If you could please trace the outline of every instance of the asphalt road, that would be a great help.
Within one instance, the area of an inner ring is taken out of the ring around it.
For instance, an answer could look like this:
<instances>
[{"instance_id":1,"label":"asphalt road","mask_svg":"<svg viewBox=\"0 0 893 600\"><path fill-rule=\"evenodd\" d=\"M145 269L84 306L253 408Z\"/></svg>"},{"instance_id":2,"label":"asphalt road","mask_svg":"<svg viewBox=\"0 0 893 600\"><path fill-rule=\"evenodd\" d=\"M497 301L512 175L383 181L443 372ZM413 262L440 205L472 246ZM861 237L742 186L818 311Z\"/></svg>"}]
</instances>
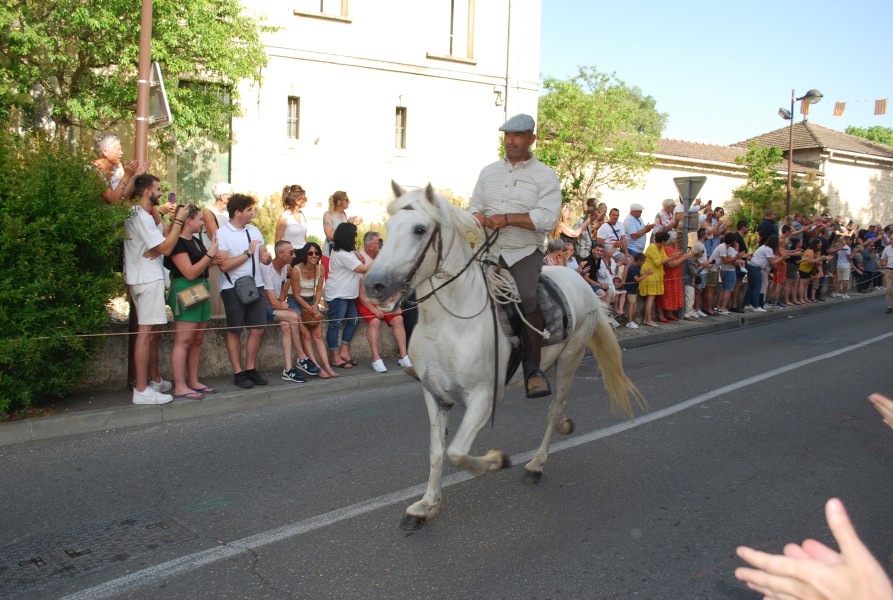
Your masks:
<instances>
[{"instance_id":1,"label":"asphalt road","mask_svg":"<svg viewBox=\"0 0 893 600\"><path fill-rule=\"evenodd\" d=\"M735 545L743 543L778 552L785 542L811 537L830 542L822 511L826 497L842 497L864 541L888 566L892 552L893 436L865 399L873 391L893 392L889 363L893 341L893 320L873 302L785 321L625 351L626 370L650 402L650 411L631 422L611 417L594 364L588 359L578 372L569 413L578 427L551 456L542 482L534 487L520 484L521 466L474 480L448 467L442 514L420 531L409 533L397 527L405 506L419 497L427 472L427 419L417 383L160 425L1 447L0 597L31 598L577 598L757 598L733 578ZM526 400L516 391L498 409L495 428L482 430L474 449L503 448L518 462L540 443L547 400Z\"/></svg>"}]
</instances>

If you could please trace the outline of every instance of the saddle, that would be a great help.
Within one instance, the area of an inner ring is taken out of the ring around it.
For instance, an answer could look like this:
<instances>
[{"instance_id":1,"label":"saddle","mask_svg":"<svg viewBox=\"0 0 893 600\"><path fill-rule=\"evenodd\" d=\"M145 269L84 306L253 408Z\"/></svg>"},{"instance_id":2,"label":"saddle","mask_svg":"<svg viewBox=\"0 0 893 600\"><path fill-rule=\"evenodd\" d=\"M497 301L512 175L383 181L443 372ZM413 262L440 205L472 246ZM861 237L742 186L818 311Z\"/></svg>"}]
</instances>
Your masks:
<instances>
[{"instance_id":1,"label":"saddle","mask_svg":"<svg viewBox=\"0 0 893 600\"><path fill-rule=\"evenodd\" d=\"M548 339L543 339L543 347L564 342L571 337L574 330L573 314L566 296L557 284L546 275L540 274L537 290L537 300L544 319L544 327L549 333ZM497 311L497 319L503 332L511 343L512 349L509 359L506 374L506 384L510 380L521 363L526 340L525 325L521 319L520 311L514 303L498 305L503 309Z\"/></svg>"}]
</instances>

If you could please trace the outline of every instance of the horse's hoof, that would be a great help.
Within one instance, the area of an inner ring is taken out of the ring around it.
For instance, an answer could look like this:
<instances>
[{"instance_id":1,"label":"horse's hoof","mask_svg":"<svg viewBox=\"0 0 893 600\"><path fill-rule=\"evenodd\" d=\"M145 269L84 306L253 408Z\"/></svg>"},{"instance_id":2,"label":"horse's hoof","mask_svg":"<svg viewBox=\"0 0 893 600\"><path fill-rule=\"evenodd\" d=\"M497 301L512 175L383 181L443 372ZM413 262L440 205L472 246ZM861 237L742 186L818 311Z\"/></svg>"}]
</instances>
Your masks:
<instances>
[{"instance_id":1,"label":"horse's hoof","mask_svg":"<svg viewBox=\"0 0 893 600\"><path fill-rule=\"evenodd\" d=\"M522 482L526 484L532 485L537 484L541 480L543 475L542 471L533 471L525 469L522 478Z\"/></svg>"},{"instance_id":2,"label":"horse's hoof","mask_svg":"<svg viewBox=\"0 0 893 600\"><path fill-rule=\"evenodd\" d=\"M399 526L403 529L412 531L420 529L425 525L426 521L426 517L421 517L414 515L409 514L405 514Z\"/></svg>"},{"instance_id":3,"label":"horse's hoof","mask_svg":"<svg viewBox=\"0 0 893 600\"><path fill-rule=\"evenodd\" d=\"M500 450L493 450L499 452L501 461L498 470L508 469L511 468L512 464L509 456Z\"/></svg>"},{"instance_id":4,"label":"horse's hoof","mask_svg":"<svg viewBox=\"0 0 893 600\"><path fill-rule=\"evenodd\" d=\"M564 417L559 423L557 427L557 432L562 435L568 435L572 433L575 429L575 425L571 418Z\"/></svg>"}]
</instances>

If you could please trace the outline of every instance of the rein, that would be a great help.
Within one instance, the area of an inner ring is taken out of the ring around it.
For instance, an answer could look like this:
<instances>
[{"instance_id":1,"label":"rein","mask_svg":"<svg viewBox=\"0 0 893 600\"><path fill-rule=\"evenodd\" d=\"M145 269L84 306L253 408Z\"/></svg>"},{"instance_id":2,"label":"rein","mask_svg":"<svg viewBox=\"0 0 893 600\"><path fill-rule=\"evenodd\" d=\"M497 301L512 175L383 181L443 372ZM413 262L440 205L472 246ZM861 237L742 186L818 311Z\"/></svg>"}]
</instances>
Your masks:
<instances>
[{"instance_id":1,"label":"rein","mask_svg":"<svg viewBox=\"0 0 893 600\"><path fill-rule=\"evenodd\" d=\"M417 300L418 304L436 295L437 291L445 287L454 281L466 271L485 251L489 250L498 237L500 231L496 230L492 235L485 235L485 240L473 254L466 264L454 275L445 282ZM431 244L431 239L416 264L405 281L404 285L408 286L412 278L420 265L425 253ZM442 243L439 248L437 264L438 269L442 261ZM432 237L440 233L440 227L438 224Z\"/></svg>"}]
</instances>

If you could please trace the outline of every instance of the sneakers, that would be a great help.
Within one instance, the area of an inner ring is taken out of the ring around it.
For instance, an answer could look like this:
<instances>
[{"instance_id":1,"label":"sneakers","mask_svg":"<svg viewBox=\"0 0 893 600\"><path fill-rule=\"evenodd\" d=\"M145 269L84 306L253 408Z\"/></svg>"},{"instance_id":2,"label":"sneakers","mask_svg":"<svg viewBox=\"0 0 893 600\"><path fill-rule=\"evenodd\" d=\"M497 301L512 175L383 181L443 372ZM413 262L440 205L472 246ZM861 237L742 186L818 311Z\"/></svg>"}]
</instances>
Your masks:
<instances>
[{"instance_id":1,"label":"sneakers","mask_svg":"<svg viewBox=\"0 0 893 600\"><path fill-rule=\"evenodd\" d=\"M840 296L842 295L837 292L832 292L831 295L832 298L842 297Z\"/></svg>"},{"instance_id":2,"label":"sneakers","mask_svg":"<svg viewBox=\"0 0 893 600\"><path fill-rule=\"evenodd\" d=\"M320 368L308 357L307 357L296 362L296 367L301 370L305 373L312 376L317 376L320 372Z\"/></svg>"},{"instance_id":3,"label":"sneakers","mask_svg":"<svg viewBox=\"0 0 893 600\"><path fill-rule=\"evenodd\" d=\"M306 379L299 373L297 367L293 367L287 370L283 370L281 378L286 381L289 381L297 383L305 383Z\"/></svg>"},{"instance_id":4,"label":"sneakers","mask_svg":"<svg viewBox=\"0 0 893 600\"><path fill-rule=\"evenodd\" d=\"M744 310L745 312L749 312L754 310L754 307L750 305L745 305Z\"/></svg>"},{"instance_id":5,"label":"sneakers","mask_svg":"<svg viewBox=\"0 0 893 600\"><path fill-rule=\"evenodd\" d=\"M696 315L700 318L707 317L708 315L704 312L700 310L698 310L693 313Z\"/></svg>"},{"instance_id":6,"label":"sneakers","mask_svg":"<svg viewBox=\"0 0 893 600\"><path fill-rule=\"evenodd\" d=\"M758 313L766 313L767 311L767 310L761 307L756 307L758 308L753 308L753 312Z\"/></svg>"},{"instance_id":7,"label":"sneakers","mask_svg":"<svg viewBox=\"0 0 893 600\"><path fill-rule=\"evenodd\" d=\"M615 319L614 318L610 318L609 322L612 328L616 328L620 326L619 322Z\"/></svg>"},{"instance_id":8,"label":"sneakers","mask_svg":"<svg viewBox=\"0 0 893 600\"><path fill-rule=\"evenodd\" d=\"M382 373L387 372L387 369L382 359L377 360L372 362L371 367L375 372Z\"/></svg>"},{"instance_id":9,"label":"sneakers","mask_svg":"<svg viewBox=\"0 0 893 600\"><path fill-rule=\"evenodd\" d=\"M240 372L235 374L234 377L234 385L244 389L249 389L255 385L247 375L245 371Z\"/></svg>"},{"instance_id":10,"label":"sneakers","mask_svg":"<svg viewBox=\"0 0 893 600\"><path fill-rule=\"evenodd\" d=\"M413 366L411 361L408 355L399 359L398 362L399 365L404 368L410 368Z\"/></svg>"},{"instance_id":11,"label":"sneakers","mask_svg":"<svg viewBox=\"0 0 893 600\"><path fill-rule=\"evenodd\" d=\"M253 384L258 385L267 385L268 381L265 377L261 376L255 369L249 369L244 372L246 376Z\"/></svg>"},{"instance_id":12,"label":"sneakers","mask_svg":"<svg viewBox=\"0 0 893 600\"><path fill-rule=\"evenodd\" d=\"M158 392L149 385L145 390L141 391L133 390L132 403L140 405L158 405L165 404L172 401L173 397L170 395Z\"/></svg>"},{"instance_id":13,"label":"sneakers","mask_svg":"<svg viewBox=\"0 0 893 600\"><path fill-rule=\"evenodd\" d=\"M637 329L640 327L634 322L631 321L626 324L626 328L633 329Z\"/></svg>"},{"instance_id":14,"label":"sneakers","mask_svg":"<svg viewBox=\"0 0 893 600\"><path fill-rule=\"evenodd\" d=\"M172 388L172 383L162 378L158 382L150 381L149 383L149 387L156 392L162 394L168 391Z\"/></svg>"},{"instance_id":15,"label":"sneakers","mask_svg":"<svg viewBox=\"0 0 893 600\"><path fill-rule=\"evenodd\" d=\"M716 311L715 309L715 314L723 315L724 316L728 316L732 313L728 312L730 311L717 309Z\"/></svg>"},{"instance_id":16,"label":"sneakers","mask_svg":"<svg viewBox=\"0 0 893 600\"><path fill-rule=\"evenodd\" d=\"M842 299L850 299L850 296L845 294L841 294L838 296Z\"/></svg>"}]
</instances>

